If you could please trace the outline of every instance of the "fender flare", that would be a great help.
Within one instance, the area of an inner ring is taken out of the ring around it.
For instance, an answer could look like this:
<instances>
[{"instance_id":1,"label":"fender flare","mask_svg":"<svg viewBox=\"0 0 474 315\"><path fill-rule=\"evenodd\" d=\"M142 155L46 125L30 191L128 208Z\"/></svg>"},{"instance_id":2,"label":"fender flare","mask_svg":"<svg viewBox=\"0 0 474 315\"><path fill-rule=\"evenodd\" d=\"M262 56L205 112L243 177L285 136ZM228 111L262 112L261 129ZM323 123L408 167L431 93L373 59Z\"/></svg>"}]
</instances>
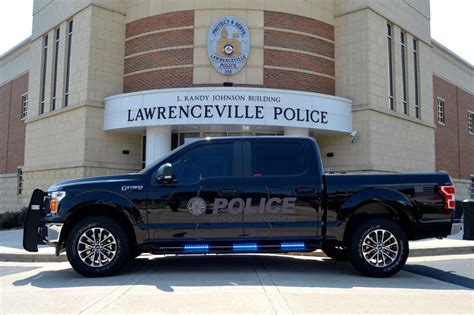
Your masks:
<instances>
[{"instance_id":1,"label":"fender flare","mask_svg":"<svg viewBox=\"0 0 474 315\"><path fill-rule=\"evenodd\" d=\"M79 215L80 215L81 209L88 208L95 206L99 206L103 205L107 212L108 211L114 209L130 224L135 235L133 236L137 237L138 224L144 223L142 216L139 210L132 201L117 193L109 191L101 191L96 190L90 191L82 192L72 198L67 204L72 206L65 210L67 214L64 220L65 226L69 226L71 219ZM61 239L62 241L65 233L61 233ZM112 214L116 216L116 213Z\"/></svg>"},{"instance_id":2,"label":"fender flare","mask_svg":"<svg viewBox=\"0 0 474 315\"><path fill-rule=\"evenodd\" d=\"M347 222L353 214L356 214L359 208L372 203L383 203L395 214L399 216L400 212L407 216L411 222L415 222L418 216L418 210L411 200L405 195L399 191L387 188L370 188L357 193L351 197L341 205L338 211L339 219Z\"/></svg>"}]
</instances>

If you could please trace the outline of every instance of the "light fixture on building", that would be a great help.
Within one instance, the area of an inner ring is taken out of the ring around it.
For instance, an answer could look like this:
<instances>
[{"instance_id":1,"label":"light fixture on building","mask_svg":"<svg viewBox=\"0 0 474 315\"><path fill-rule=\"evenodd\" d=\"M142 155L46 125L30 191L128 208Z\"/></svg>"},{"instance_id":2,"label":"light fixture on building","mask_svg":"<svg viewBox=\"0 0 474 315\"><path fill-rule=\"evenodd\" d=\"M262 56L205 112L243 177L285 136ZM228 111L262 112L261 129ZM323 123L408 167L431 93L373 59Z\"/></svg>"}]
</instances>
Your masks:
<instances>
[{"instance_id":1,"label":"light fixture on building","mask_svg":"<svg viewBox=\"0 0 474 315\"><path fill-rule=\"evenodd\" d=\"M358 131L356 130L355 130L351 132L350 135L350 136L352 140L351 142L354 143L358 135Z\"/></svg>"}]
</instances>

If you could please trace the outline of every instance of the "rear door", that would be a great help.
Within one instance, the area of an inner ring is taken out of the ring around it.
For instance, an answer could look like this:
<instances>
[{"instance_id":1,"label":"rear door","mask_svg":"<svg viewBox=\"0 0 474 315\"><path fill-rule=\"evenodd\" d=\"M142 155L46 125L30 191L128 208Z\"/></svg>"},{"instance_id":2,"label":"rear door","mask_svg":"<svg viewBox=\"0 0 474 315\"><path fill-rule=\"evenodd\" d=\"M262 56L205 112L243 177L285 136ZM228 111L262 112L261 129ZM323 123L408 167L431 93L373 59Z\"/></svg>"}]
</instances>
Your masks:
<instances>
[{"instance_id":1,"label":"rear door","mask_svg":"<svg viewBox=\"0 0 474 315\"><path fill-rule=\"evenodd\" d=\"M243 213L244 238L250 240L265 240L269 239L292 240L313 239L318 238L320 226L320 213L321 185L317 185L315 165L315 156L311 142L297 139L272 139L267 138L245 141L243 145L244 158L243 167L244 173L242 198L246 201Z\"/></svg>"}]
</instances>

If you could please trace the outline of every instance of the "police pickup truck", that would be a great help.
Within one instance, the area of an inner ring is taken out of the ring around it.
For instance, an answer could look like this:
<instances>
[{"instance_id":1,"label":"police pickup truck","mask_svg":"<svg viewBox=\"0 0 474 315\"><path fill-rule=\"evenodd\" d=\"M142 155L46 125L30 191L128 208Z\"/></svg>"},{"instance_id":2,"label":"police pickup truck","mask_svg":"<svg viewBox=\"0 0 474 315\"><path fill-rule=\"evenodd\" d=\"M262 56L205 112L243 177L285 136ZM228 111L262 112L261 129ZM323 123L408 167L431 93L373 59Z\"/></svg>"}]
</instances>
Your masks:
<instances>
[{"instance_id":1,"label":"police pickup truck","mask_svg":"<svg viewBox=\"0 0 474 315\"><path fill-rule=\"evenodd\" d=\"M178 148L137 173L70 180L51 185L47 192L37 189L33 193L24 224L23 247L29 251L37 252L37 244L48 244L55 247L57 254L65 250L70 263L75 270L85 276L107 276L116 273L129 261L144 252L160 254L254 253L311 252L321 248L328 257L339 260L348 259L357 270L368 276L385 277L393 275L403 267L408 256L408 240L450 235L453 221L452 214L455 206L454 189L450 176L446 173L378 174L330 175L324 174L318 145L314 139L303 137L228 137L199 140Z\"/></svg>"}]
</instances>

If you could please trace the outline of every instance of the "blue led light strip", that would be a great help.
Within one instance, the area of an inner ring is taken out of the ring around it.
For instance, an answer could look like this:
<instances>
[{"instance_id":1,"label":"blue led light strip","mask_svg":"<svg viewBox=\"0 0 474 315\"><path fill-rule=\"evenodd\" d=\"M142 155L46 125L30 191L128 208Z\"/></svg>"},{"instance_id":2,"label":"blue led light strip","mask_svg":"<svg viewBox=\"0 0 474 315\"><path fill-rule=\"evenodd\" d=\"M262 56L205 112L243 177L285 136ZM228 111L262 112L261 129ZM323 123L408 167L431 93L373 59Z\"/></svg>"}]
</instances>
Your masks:
<instances>
[{"instance_id":1,"label":"blue led light strip","mask_svg":"<svg viewBox=\"0 0 474 315\"><path fill-rule=\"evenodd\" d=\"M233 251L243 251L241 252L248 251L257 251L258 249L258 247L256 243L234 243L233 246Z\"/></svg>"},{"instance_id":2,"label":"blue led light strip","mask_svg":"<svg viewBox=\"0 0 474 315\"><path fill-rule=\"evenodd\" d=\"M280 246L280 249L283 251L298 251L305 250L306 248L305 243L303 242L282 242Z\"/></svg>"},{"instance_id":3,"label":"blue led light strip","mask_svg":"<svg viewBox=\"0 0 474 315\"><path fill-rule=\"evenodd\" d=\"M209 252L209 245L207 244L188 244L184 245L184 252L193 253L202 253Z\"/></svg>"}]
</instances>

